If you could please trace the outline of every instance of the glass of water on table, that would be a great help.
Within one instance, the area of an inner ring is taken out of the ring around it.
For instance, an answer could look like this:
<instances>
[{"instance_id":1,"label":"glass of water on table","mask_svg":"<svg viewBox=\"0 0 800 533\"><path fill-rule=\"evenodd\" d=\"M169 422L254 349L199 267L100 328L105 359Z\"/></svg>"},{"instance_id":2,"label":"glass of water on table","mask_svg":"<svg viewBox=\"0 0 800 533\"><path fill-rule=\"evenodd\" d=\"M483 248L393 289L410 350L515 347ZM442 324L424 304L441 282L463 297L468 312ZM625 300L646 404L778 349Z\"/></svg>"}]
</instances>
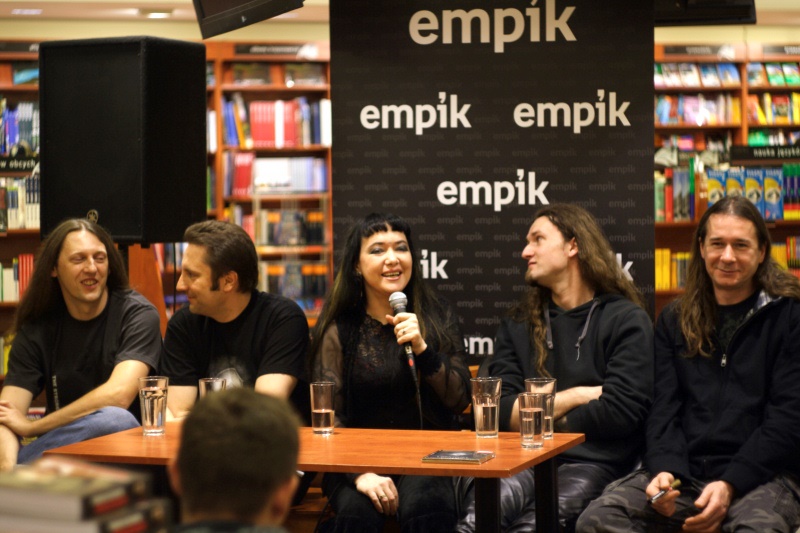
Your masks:
<instances>
[{"instance_id":1,"label":"glass of water on table","mask_svg":"<svg viewBox=\"0 0 800 533\"><path fill-rule=\"evenodd\" d=\"M143 433L146 436L159 436L165 434L165 425L167 402L168 386L169 378L165 376L148 376L139 378L139 392Z\"/></svg>"},{"instance_id":2,"label":"glass of water on table","mask_svg":"<svg viewBox=\"0 0 800 533\"><path fill-rule=\"evenodd\" d=\"M480 377L471 379L473 406L476 433L478 438L497 438L499 427L499 402L501 389L502 379L498 377Z\"/></svg>"}]
</instances>

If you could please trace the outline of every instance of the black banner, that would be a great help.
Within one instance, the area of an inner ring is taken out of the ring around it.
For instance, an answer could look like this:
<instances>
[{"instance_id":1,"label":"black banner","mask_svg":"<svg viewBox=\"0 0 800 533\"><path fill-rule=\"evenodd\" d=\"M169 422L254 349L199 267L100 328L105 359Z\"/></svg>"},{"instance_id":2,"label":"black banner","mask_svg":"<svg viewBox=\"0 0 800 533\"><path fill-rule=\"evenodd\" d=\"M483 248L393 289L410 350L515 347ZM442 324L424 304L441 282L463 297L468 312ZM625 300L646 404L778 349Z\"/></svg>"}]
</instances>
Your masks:
<instances>
[{"instance_id":1,"label":"black banner","mask_svg":"<svg viewBox=\"0 0 800 533\"><path fill-rule=\"evenodd\" d=\"M421 252L423 274L459 311L472 364L493 352L494 336L501 317L524 290L525 262L520 255L535 211L547 203L564 202L579 204L594 213L604 227L623 267L652 300L654 276L653 159L653 5L625 0L503 1L499 2L411 0L403 2L334 0L330 1L333 126L333 208L336 251L351 222L373 211L392 212L410 220Z\"/></svg>"}]
</instances>

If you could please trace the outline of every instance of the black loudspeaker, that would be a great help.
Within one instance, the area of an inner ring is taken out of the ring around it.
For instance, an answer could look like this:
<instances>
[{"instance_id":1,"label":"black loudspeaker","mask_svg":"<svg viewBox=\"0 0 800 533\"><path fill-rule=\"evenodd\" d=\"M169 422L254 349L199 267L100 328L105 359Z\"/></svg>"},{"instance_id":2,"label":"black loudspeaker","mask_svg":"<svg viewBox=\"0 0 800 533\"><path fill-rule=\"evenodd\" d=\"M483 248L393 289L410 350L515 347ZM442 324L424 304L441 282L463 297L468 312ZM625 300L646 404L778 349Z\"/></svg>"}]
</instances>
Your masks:
<instances>
[{"instance_id":1,"label":"black loudspeaker","mask_svg":"<svg viewBox=\"0 0 800 533\"><path fill-rule=\"evenodd\" d=\"M178 242L189 224L206 219L206 65L204 44L148 37L115 38L44 42L40 45L41 199L41 230L45 235L67 217L94 217L120 243Z\"/></svg>"}]
</instances>

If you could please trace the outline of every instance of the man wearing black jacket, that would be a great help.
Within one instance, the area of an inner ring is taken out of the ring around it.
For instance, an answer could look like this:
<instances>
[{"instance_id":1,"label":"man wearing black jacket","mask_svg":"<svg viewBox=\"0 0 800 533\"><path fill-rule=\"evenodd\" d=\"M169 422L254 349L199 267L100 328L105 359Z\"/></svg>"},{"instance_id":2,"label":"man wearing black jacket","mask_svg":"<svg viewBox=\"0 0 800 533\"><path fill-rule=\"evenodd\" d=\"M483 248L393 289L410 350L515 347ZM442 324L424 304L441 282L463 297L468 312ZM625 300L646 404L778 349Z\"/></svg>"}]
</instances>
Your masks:
<instances>
[{"instance_id":1,"label":"man wearing black jacket","mask_svg":"<svg viewBox=\"0 0 800 533\"><path fill-rule=\"evenodd\" d=\"M647 423L645 469L614 483L580 516L579 530L588 532L673 531L759 531L794 532L800 524L799 452L800 448L800 356L800 281L777 266L770 256L770 238L765 223L754 206L744 198L728 198L714 204L702 217L695 235L685 294L661 314L656 327L654 404Z\"/></svg>"},{"instance_id":2,"label":"man wearing black jacket","mask_svg":"<svg viewBox=\"0 0 800 533\"><path fill-rule=\"evenodd\" d=\"M569 530L589 501L598 496L609 482L631 471L640 459L643 448L643 427L652 396L653 362L652 322L641 306L638 291L621 269L603 232L591 214L578 206L554 204L538 211L532 224L522 256L528 264L525 279L531 288L502 323L498 332L493 359L489 362L489 375L502 378L500 409L500 430L519 431L517 395L525 390L525 378L549 376L557 378L554 414L556 431L584 433L587 441L559 456L558 481L560 521ZM534 478L532 469L501 481L501 525L504 532L535 531ZM474 498L468 494L466 515L457 526L460 532L474 531Z\"/></svg>"}]
</instances>

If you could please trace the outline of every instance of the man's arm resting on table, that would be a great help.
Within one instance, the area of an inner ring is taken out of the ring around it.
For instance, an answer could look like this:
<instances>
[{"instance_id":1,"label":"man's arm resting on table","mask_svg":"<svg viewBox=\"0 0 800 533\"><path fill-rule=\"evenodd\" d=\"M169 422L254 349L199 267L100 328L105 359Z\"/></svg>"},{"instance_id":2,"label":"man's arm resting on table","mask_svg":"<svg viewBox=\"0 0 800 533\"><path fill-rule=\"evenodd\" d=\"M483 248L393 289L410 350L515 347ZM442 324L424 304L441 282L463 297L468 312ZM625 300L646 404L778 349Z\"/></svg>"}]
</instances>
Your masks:
<instances>
[{"instance_id":1,"label":"man's arm resting on table","mask_svg":"<svg viewBox=\"0 0 800 533\"><path fill-rule=\"evenodd\" d=\"M188 386L170 386L167 398L167 420L185 417L189 412L196 401L198 392L198 388L190 385Z\"/></svg>"},{"instance_id":2,"label":"man's arm resting on table","mask_svg":"<svg viewBox=\"0 0 800 533\"><path fill-rule=\"evenodd\" d=\"M288 400L298 381L296 377L286 374L265 374L258 377L255 383L255 391L259 393L276 397Z\"/></svg>"},{"instance_id":3,"label":"man's arm resting on table","mask_svg":"<svg viewBox=\"0 0 800 533\"><path fill-rule=\"evenodd\" d=\"M592 400L598 399L602 392L602 386L578 386L561 392L557 392L554 404L554 421L558 421L564 417L569 411L587 403ZM519 423L518 400L515 400L512 410L509 422L509 431L519 431Z\"/></svg>"},{"instance_id":4,"label":"man's arm resting on table","mask_svg":"<svg viewBox=\"0 0 800 533\"><path fill-rule=\"evenodd\" d=\"M114 406L127 409L138 394L138 378L148 376L149 368L147 364L140 361L129 360L118 363L114 368L110 377L106 382L69 404L32 423L28 434L23 436L38 436L57 428L62 427L93 412L104 407Z\"/></svg>"},{"instance_id":5,"label":"man's arm resting on table","mask_svg":"<svg viewBox=\"0 0 800 533\"><path fill-rule=\"evenodd\" d=\"M0 472L11 470L16 466L19 447L19 437L10 429L4 425L0 424ZM33 398L33 394L23 388L12 386L5 386L0 394L0 402L12 409L16 409L27 416L27 412Z\"/></svg>"}]
</instances>

